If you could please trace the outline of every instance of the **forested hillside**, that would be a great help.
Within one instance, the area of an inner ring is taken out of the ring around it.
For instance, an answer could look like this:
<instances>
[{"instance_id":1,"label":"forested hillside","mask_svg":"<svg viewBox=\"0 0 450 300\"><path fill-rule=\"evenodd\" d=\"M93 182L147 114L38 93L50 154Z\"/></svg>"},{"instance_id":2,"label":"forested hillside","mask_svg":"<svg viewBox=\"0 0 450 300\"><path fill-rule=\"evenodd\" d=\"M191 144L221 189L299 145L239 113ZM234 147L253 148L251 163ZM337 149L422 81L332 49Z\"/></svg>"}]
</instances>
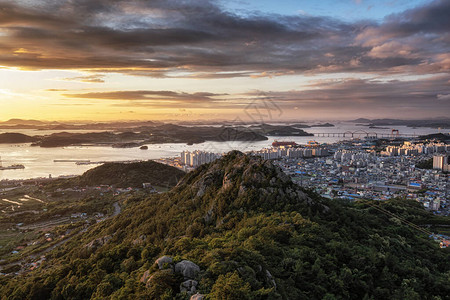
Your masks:
<instances>
[{"instance_id":1,"label":"forested hillside","mask_svg":"<svg viewBox=\"0 0 450 300\"><path fill-rule=\"evenodd\" d=\"M132 187L141 188L143 183L150 183L155 186L170 187L175 186L180 179L184 176L185 172L173 167L150 160L146 161L129 163L107 163L86 171L83 175L68 179L64 179L51 183L50 187L92 186L99 185L112 185L116 187Z\"/></svg>"},{"instance_id":2,"label":"forested hillside","mask_svg":"<svg viewBox=\"0 0 450 300\"><path fill-rule=\"evenodd\" d=\"M365 203L344 204L322 199L312 192L301 190L277 167L270 162L232 151L221 159L187 174L177 186L167 193L139 197L131 196L122 203L123 209L119 215L93 226L90 230L52 252L42 267L20 277L0 277L0 294L2 299L436 299L450 299L450 251L440 248L436 242ZM393 200L379 205L412 222L429 216L417 202Z\"/></svg>"}]
</instances>

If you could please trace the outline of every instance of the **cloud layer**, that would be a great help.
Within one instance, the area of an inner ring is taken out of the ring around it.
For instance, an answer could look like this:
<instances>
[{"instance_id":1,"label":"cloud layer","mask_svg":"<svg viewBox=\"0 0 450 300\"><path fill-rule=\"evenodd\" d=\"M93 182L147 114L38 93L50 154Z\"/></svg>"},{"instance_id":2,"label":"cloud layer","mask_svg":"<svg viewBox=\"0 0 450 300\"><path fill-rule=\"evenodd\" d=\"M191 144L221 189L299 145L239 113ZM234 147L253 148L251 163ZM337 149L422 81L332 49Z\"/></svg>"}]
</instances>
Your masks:
<instances>
[{"instance_id":1,"label":"cloud layer","mask_svg":"<svg viewBox=\"0 0 450 300\"><path fill-rule=\"evenodd\" d=\"M127 1L85 0L75 1L63 0L59 1L45 0L35 4L25 1L0 1L0 65L36 69L100 69L116 71L125 70L157 75L183 70L194 72L205 72L211 76L220 71L243 71L264 74L268 72L281 73L354 71L365 72L387 71L398 72L400 68L410 68L417 72L421 70L449 71L448 54L450 19L450 2L445 0L436 1L427 6L388 17L382 24L363 22L351 24L327 17L263 15L238 16L223 10L211 1Z\"/></svg>"}]
</instances>

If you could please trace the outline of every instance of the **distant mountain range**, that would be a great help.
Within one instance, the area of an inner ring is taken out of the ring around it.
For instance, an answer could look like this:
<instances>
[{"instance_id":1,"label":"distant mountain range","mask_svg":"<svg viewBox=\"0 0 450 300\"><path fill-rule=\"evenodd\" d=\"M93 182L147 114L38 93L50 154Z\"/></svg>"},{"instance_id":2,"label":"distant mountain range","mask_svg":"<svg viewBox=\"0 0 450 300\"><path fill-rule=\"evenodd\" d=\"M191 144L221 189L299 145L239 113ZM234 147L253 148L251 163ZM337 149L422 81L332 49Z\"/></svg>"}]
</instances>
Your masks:
<instances>
[{"instance_id":1,"label":"distant mountain range","mask_svg":"<svg viewBox=\"0 0 450 300\"><path fill-rule=\"evenodd\" d=\"M162 124L145 122L143 123L136 123L130 128L130 123L121 123L121 127L119 127L114 130L110 126L108 131L82 133L74 132L59 132L48 135L42 135L30 136L18 133L6 133L0 134L0 143L23 143L34 142L32 146L49 147L61 147L73 145L104 145L118 148L137 147L146 144L173 143L185 143L189 144L202 143L206 141L260 141L269 139L263 134L269 134L259 129L252 130L244 127L210 126L191 127L172 124ZM277 134L288 134L294 132L301 135L309 135L300 129L290 128L282 128L286 130ZM94 127L89 130L99 129L104 127ZM68 129L63 129L58 125L59 130L70 130ZM287 129L291 129L291 131L286 131Z\"/></svg>"},{"instance_id":2,"label":"distant mountain range","mask_svg":"<svg viewBox=\"0 0 450 300\"><path fill-rule=\"evenodd\" d=\"M77 122L79 123L71 122L43 121L39 120L30 120L18 119L14 118L4 122L0 122L0 129L29 129L52 130L113 130L127 128L131 127L160 125L164 123L161 122L153 121L144 121L102 122L98 122L94 123L90 122Z\"/></svg>"},{"instance_id":3,"label":"distant mountain range","mask_svg":"<svg viewBox=\"0 0 450 300\"><path fill-rule=\"evenodd\" d=\"M15 119L11 119L3 122L0 122L0 124L7 125L39 125L37 126L48 124L51 122L47 122L36 120L31 120Z\"/></svg>"},{"instance_id":4,"label":"distant mountain range","mask_svg":"<svg viewBox=\"0 0 450 300\"><path fill-rule=\"evenodd\" d=\"M443 128L450 128L450 118L421 119L412 120L390 119L374 119L358 118L349 122L364 124L368 126L398 126L419 127Z\"/></svg>"}]
</instances>

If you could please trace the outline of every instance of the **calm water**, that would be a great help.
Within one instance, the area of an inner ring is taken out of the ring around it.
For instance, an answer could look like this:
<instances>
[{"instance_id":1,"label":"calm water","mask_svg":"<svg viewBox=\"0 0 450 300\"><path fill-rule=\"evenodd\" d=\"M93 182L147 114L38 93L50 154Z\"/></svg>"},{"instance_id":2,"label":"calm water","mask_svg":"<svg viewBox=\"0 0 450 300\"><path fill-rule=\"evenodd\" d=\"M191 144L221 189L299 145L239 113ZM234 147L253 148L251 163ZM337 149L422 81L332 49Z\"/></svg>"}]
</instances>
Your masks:
<instances>
[{"instance_id":1,"label":"calm water","mask_svg":"<svg viewBox=\"0 0 450 300\"><path fill-rule=\"evenodd\" d=\"M306 144L309 140L314 140L320 143L332 143L344 138L332 137L269 137L268 141L252 142L208 142L189 146L185 144L162 144L148 145L149 150L142 150L138 148L122 149L107 147L76 147L48 148L32 147L28 144L0 144L0 154L3 166L14 164L23 164L26 169L10 170L0 170L0 179L21 179L41 177L46 177L50 174L54 177L62 175L78 175L98 165L77 165L72 162L54 162L55 159L69 159L99 161L114 161L139 159L144 160L178 156L182 150L202 150L221 153L235 149L242 151L258 150L270 146L274 139L294 141L300 144ZM389 134L391 129L372 129L347 123L336 123L336 127L326 128L308 128L304 130L313 133L341 132L363 130L370 132L384 133ZM415 129L402 126L395 126L402 134L416 134L420 135L438 132L436 128L419 128ZM15 130L30 135L39 135L50 134L58 131ZM16 132L13 130L0 130L0 132Z\"/></svg>"}]
</instances>

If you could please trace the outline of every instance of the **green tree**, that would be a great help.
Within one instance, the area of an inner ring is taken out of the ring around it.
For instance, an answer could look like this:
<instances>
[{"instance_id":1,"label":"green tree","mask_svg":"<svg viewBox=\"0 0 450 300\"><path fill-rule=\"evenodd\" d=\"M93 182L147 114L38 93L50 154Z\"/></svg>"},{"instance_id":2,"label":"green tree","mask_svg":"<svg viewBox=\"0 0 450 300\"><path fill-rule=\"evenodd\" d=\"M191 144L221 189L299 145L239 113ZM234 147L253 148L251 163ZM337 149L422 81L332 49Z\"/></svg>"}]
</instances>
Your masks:
<instances>
[{"instance_id":1,"label":"green tree","mask_svg":"<svg viewBox=\"0 0 450 300\"><path fill-rule=\"evenodd\" d=\"M239 276L236 271L231 273L231 272L224 275L220 275L213 287L210 295L211 299L230 300L240 299L244 300L247 299L251 299L250 287L250 283L245 283Z\"/></svg>"}]
</instances>

